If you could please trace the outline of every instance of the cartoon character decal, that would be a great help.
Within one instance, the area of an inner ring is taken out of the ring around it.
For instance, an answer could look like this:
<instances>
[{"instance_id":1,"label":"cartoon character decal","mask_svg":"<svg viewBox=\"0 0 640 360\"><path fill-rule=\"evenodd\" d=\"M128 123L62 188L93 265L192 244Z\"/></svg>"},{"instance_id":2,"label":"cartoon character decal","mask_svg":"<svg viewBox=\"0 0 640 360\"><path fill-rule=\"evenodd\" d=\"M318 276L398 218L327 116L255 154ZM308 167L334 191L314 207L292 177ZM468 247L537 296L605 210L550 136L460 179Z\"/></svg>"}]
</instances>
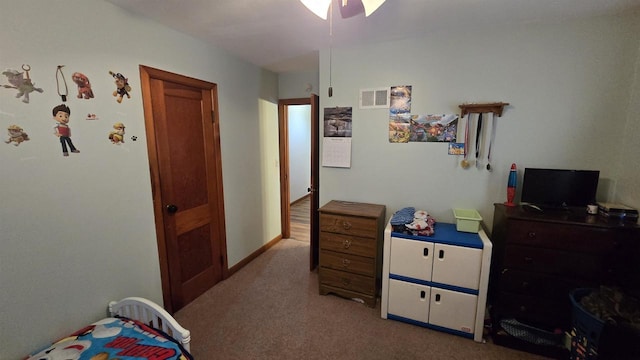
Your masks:
<instances>
[{"instance_id":1,"label":"cartoon character decal","mask_svg":"<svg viewBox=\"0 0 640 360\"><path fill-rule=\"evenodd\" d=\"M83 352L90 348L91 344L91 341L76 340L72 342L59 342L55 344L35 355L29 358L29 360L67 360L79 360Z\"/></svg>"},{"instance_id":2,"label":"cartoon character decal","mask_svg":"<svg viewBox=\"0 0 640 360\"><path fill-rule=\"evenodd\" d=\"M30 140L28 136L20 126L16 125L10 125L8 128L8 134L9 136L5 143L9 144L13 143L13 145L17 146L22 142Z\"/></svg>"},{"instance_id":3,"label":"cartoon character decal","mask_svg":"<svg viewBox=\"0 0 640 360\"><path fill-rule=\"evenodd\" d=\"M72 75L72 79L74 83L78 86L78 91L77 98L82 99L89 99L94 98L94 95L91 86L90 82L87 76L82 73L78 72L74 72Z\"/></svg>"},{"instance_id":4,"label":"cartoon character decal","mask_svg":"<svg viewBox=\"0 0 640 360\"><path fill-rule=\"evenodd\" d=\"M119 122L113 125L114 130L110 132L108 137L111 142L118 145L125 142L124 141L125 127L123 123Z\"/></svg>"},{"instance_id":5,"label":"cartoon character decal","mask_svg":"<svg viewBox=\"0 0 640 360\"><path fill-rule=\"evenodd\" d=\"M30 101L29 94L34 91L41 93L43 92L43 89L35 87L35 83L32 82L29 75L31 68L29 65L22 65L23 72L19 72L18 70L8 69L2 72L2 75L6 76L8 81L10 85L3 85L4 88L10 88L18 90L16 98L22 97L22 102L27 103Z\"/></svg>"},{"instance_id":6,"label":"cartoon character decal","mask_svg":"<svg viewBox=\"0 0 640 360\"><path fill-rule=\"evenodd\" d=\"M129 92L131 91L131 87L128 82L128 78L120 73L114 73L113 71L109 71L109 74L115 79L115 83L117 88L113 93L113 95L118 103L121 103L124 96L130 98Z\"/></svg>"},{"instance_id":7,"label":"cartoon character decal","mask_svg":"<svg viewBox=\"0 0 640 360\"><path fill-rule=\"evenodd\" d=\"M61 104L53 108L52 112L53 116L53 120L57 123L54 129L54 134L59 138L62 148L63 157L69 156L67 145L72 153L79 153L80 151L76 149L71 139L71 130L68 125L70 114L70 108L63 104Z\"/></svg>"}]
</instances>

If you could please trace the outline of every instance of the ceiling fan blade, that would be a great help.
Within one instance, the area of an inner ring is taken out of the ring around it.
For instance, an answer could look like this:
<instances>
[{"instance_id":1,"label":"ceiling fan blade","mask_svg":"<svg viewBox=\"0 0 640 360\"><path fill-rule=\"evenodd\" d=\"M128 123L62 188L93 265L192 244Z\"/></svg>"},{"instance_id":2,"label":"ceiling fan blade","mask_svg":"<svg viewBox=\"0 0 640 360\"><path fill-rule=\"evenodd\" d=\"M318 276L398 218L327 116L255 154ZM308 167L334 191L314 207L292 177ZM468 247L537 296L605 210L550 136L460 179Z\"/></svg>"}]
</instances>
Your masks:
<instances>
[{"instance_id":1,"label":"ceiling fan blade","mask_svg":"<svg viewBox=\"0 0 640 360\"><path fill-rule=\"evenodd\" d=\"M386 0L362 0L362 3L364 7L365 16L367 17L378 9L385 1Z\"/></svg>"},{"instance_id":2,"label":"ceiling fan blade","mask_svg":"<svg viewBox=\"0 0 640 360\"><path fill-rule=\"evenodd\" d=\"M363 6L363 2L360 0L337 0L340 9L341 17L344 18L348 18L363 13L365 10Z\"/></svg>"},{"instance_id":3,"label":"ceiling fan blade","mask_svg":"<svg viewBox=\"0 0 640 360\"><path fill-rule=\"evenodd\" d=\"M325 20L327 19L329 7L332 0L300 0L302 4L303 4L311 11L319 17Z\"/></svg>"}]
</instances>

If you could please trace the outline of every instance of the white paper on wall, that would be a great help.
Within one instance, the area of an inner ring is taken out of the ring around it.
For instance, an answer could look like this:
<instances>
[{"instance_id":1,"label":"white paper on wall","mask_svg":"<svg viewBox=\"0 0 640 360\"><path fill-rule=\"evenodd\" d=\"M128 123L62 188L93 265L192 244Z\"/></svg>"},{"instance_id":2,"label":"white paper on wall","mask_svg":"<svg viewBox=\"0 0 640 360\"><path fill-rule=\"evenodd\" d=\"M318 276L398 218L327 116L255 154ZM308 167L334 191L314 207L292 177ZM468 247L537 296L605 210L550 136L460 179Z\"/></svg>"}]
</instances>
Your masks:
<instances>
[{"instance_id":1,"label":"white paper on wall","mask_svg":"<svg viewBox=\"0 0 640 360\"><path fill-rule=\"evenodd\" d=\"M322 166L329 167L333 167L350 168L351 160L351 143L352 138L348 137L323 137Z\"/></svg>"}]
</instances>

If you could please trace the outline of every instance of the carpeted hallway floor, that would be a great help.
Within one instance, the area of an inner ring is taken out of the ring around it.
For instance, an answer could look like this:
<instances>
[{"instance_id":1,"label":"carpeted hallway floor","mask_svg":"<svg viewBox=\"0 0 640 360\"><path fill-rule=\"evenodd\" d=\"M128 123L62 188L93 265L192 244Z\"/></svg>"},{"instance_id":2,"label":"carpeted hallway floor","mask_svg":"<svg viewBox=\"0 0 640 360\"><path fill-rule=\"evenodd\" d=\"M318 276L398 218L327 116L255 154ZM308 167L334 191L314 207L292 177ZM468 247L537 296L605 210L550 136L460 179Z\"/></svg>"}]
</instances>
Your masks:
<instances>
[{"instance_id":1,"label":"carpeted hallway floor","mask_svg":"<svg viewBox=\"0 0 640 360\"><path fill-rule=\"evenodd\" d=\"M420 327L381 318L379 301L375 309L353 301L332 295L322 296L318 294L317 272L308 271L309 243L288 239L284 239L228 279L221 282L197 299L175 314L176 319L192 333L192 354L198 360L224 359L449 359L544 359L538 356L487 343L483 344L464 338Z\"/></svg>"}]
</instances>

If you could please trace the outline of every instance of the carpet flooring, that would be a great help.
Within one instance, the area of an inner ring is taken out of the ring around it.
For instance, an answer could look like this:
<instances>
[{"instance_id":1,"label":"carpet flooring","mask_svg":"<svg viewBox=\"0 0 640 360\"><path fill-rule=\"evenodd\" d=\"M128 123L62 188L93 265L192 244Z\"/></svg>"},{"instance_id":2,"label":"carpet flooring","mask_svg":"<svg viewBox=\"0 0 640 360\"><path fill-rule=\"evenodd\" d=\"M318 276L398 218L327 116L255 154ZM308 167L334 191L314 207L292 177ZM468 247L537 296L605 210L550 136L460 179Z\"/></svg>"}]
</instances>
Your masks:
<instances>
[{"instance_id":1,"label":"carpet flooring","mask_svg":"<svg viewBox=\"0 0 640 360\"><path fill-rule=\"evenodd\" d=\"M302 241L283 239L228 279L219 283L175 314L176 319L192 333L191 351L195 358L200 360L221 359L367 359L489 359L534 360L542 357L488 343L478 343L462 337L395 321L382 319L380 315L380 301L375 309L356 302L333 295L319 296L317 271L308 271L309 244Z\"/></svg>"}]
</instances>

